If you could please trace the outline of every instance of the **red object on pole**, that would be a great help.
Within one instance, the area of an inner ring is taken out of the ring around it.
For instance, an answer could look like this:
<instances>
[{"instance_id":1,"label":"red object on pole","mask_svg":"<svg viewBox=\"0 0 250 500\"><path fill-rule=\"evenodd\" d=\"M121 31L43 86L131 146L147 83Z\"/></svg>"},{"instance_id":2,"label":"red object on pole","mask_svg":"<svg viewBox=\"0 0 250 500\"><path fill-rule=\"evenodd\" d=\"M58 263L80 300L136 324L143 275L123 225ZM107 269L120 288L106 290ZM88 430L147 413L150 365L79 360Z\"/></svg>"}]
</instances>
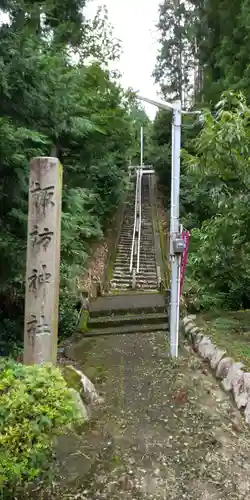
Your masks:
<instances>
[{"instance_id":1,"label":"red object on pole","mask_svg":"<svg viewBox=\"0 0 250 500\"><path fill-rule=\"evenodd\" d=\"M182 255L181 263L181 267L180 286L180 297L181 297L184 280L185 273L187 264L188 255L189 243L190 233L187 231L183 231L182 234L182 238L185 242L185 247L184 251Z\"/></svg>"}]
</instances>

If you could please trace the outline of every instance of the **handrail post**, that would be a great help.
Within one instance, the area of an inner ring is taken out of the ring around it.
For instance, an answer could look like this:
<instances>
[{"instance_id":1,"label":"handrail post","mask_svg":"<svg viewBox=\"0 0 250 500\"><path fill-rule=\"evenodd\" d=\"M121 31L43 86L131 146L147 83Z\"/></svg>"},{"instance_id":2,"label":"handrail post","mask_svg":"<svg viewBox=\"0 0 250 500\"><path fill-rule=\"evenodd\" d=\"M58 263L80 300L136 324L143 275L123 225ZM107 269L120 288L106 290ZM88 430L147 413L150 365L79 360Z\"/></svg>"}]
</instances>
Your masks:
<instances>
[{"instance_id":1,"label":"handrail post","mask_svg":"<svg viewBox=\"0 0 250 500\"><path fill-rule=\"evenodd\" d=\"M133 233L131 250L130 263L130 272L132 272L133 262L134 251L135 237L136 227L137 211L137 207L138 191L138 187L139 171L137 170L136 186L135 199L135 207L134 218L134 222Z\"/></svg>"},{"instance_id":2,"label":"handrail post","mask_svg":"<svg viewBox=\"0 0 250 500\"><path fill-rule=\"evenodd\" d=\"M138 201L139 207L139 223L138 236L138 240L137 259L137 273L139 272L140 260L140 249L141 231L141 203L142 193L141 195L142 189L142 169L140 169L139 176L139 203Z\"/></svg>"}]
</instances>

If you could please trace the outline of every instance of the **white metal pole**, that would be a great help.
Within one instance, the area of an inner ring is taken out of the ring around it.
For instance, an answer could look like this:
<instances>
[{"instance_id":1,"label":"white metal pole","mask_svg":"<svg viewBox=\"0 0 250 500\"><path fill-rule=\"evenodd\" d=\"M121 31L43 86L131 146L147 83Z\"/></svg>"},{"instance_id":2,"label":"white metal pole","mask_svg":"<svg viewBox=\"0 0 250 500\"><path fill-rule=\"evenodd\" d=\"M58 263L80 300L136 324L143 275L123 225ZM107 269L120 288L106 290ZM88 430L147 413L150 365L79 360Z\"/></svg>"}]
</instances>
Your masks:
<instances>
[{"instance_id":1,"label":"white metal pole","mask_svg":"<svg viewBox=\"0 0 250 500\"><path fill-rule=\"evenodd\" d=\"M173 253L172 243L173 223L173 201L174 181L174 171L175 151L174 147L175 141L175 131L174 116L174 112L172 115L172 131L171 152L171 195L170 216L170 221L169 250L169 257L171 261L171 256Z\"/></svg>"},{"instance_id":2,"label":"white metal pole","mask_svg":"<svg viewBox=\"0 0 250 500\"><path fill-rule=\"evenodd\" d=\"M142 168L143 164L143 126L141 126L141 131L140 129L141 135L140 134L141 139L140 141L141 147L141 161L140 163Z\"/></svg>"},{"instance_id":3,"label":"white metal pole","mask_svg":"<svg viewBox=\"0 0 250 500\"><path fill-rule=\"evenodd\" d=\"M181 257L174 254L173 247L173 240L179 231L179 203L180 181L180 159L181 137L181 114L193 114L201 115L201 111L187 111L181 110L181 101L177 101L174 103L158 101L138 95L139 99L161 109L173 110L172 143L171 194L171 210L170 233L170 248L171 270L171 293L170 316L170 333L171 355L175 357L178 356L179 319L179 273Z\"/></svg>"},{"instance_id":4,"label":"white metal pole","mask_svg":"<svg viewBox=\"0 0 250 500\"><path fill-rule=\"evenodd\" d=\"M171 255L171 296L170 319L170 352L172 357L177 357L178 355L179 304L178 295L179 288L178 283L179 265L180 257L174 254L173 247L173 240L179 232L179 203L180 181L180 160L181 138L181 102L177 100L174 104L173 117L173 129L174 141L172 147L172 153L173 155L172 164L171 185L172 183L171 196L171 212L172 216L171 221L171 245L170 249Z\"/></svg>"}]
</instances>

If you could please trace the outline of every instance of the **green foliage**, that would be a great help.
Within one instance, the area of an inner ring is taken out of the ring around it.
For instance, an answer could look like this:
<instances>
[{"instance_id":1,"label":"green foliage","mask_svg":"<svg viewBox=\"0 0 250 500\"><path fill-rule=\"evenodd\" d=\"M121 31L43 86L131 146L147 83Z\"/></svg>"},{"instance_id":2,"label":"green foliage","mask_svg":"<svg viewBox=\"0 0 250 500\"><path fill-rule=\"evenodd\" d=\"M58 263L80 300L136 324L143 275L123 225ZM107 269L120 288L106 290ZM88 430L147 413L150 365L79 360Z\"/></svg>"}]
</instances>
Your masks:
<instances>
[{"instance_id":1,"label":"green foliage","mask_svg":"<svg viewBox=\"0 0 250 500\"><path fill-rule=\"evenodd\" d=\"M65 260L61 263L60 276L60 284L59 307L59 316L58 329L59 339L61 339L71 335L75 328L77 324L78 316L78 312L76 308L76 297L77 299L75 283L76 279L75 277L80 273L81 269L79 266L69 266Z\"/></svg>"},{"instance_id":2,"label":"green foliage","mask_svg":"<svg viewBox=\"0 0 250 500\"><path fill-rule=\"evenodd\" d=\"M112 36L105 9L99 9L93 22L85 21L83 8L86 0L67 0L62 6L58 0L22 1L17 4L15 0L1 0L0 7L11 16L9 25L0 25L0 173L1 177L0 196L0 313L1 335L0 352L6 354L8 350L19 349L22 340L26 249L28 167L30 159L35 156L57 155L63 166L63 203L61 253L60 335L70 334L75 329L77 313L74 307L76 300L74 287L68 288L70 280L83 273L92 242L101 237L110 217L122 199L127 188L127 167L131 149L134 145L135 125L131 113L129 96L123 91L116 75L106 69L108 61L115 58L119 48Z\"/></svg>"},{"instance_id":3,"label":"green foliage","mask_svg":"<svg viewBox=\"0 0 250 500\"><path fill-rule=\"evenodd\" d=\"M170 195L171 177L171 130L172 118L171 113L164 110L159 110L156 115L154 122L151 127L150 132L150 136L148 150L148 156L149 162L153 164L156 171L159 177L160 184L163 186L167 194Z\"/></svg>"},{"instance_id":4,"label":"green foliage","mask_svg":"<svg viewBox=\"0 0 250 500\"><path fill-rule=\"evenodd\" d=\"M183 181L187 180L189 187L191 184L197 188L189 193L188 199L184 199L184 210L190 222L190 215L194 214L189 267L189 276L201 286L200 294L205 293L212 297L216 297L215 301L230 307L245 307L250 300L250 264L249 251L250 228L248 214L249 200L249 179L250 135L248 127L250 112L243 95L224 94L217 106L217 112L213 116L210 111L205 113L204 126L198 137L194 141L195 155L185 154L185 162L186 170ZM191 209L191 197L194 201Z\"/></svg>"},{"instance_id":5,"label":"green foliage","mask_svg":"<svg viewBox=\"0 0 250 500\"><path fill-rule=\"evenodd\" d=\"M194 42L192 26L194 18L194 9L190 1L163 0L160 5L159 10L159 21L157 26L160 36L160 47L154 72L155 81L160 84L161 90L164 96L168 97L181 99L184 103L188 93L192 87L192 76L191 71L194 65Z\"/></svg>"},{"instance_id":6,"label":"green foliage","mask_svg":"<svg viewBox=\"0 0 250 500\"><path fill-rule=\"evenodd\" d=\"M0 366L0 488L4 499L12 491L13 495L17 488L26 486L37 478L49 472L52 451L53 437L63 431L77 420L76 411L72 399L65 382L58 369L50 366L24 366L7 359L2 359Z\"/></svg>"},{"instance_id":7,"label":"green foliage","mask_svg":"<svg viewBox=\"0 0 250 500\"><path fill-rule=\"evenodd\" d=\"M139 165L141 161L141 127L143 127L143 162L147 163L148 158L147 157L150 126L150 121L140 103L135 100L133 100L132 104L131 102L130 116L132 120L134 131L133 144L131 150L131 161L132 165Z\"/></svg>"},{"instance_id":8,"label":"green foliage","mask_svg":"<svg viewBox=\"0 0 250 500\"><path fill-rule=\"evenodd\" d=\"M249 101L249 81L250 77L248 49L250 33L250 17L249 0L180 0L161 0L158 27L160 39L160 48L154 73L155 79L160 85L162 93L168 97L181 98L184 106L196 105L200 102L214 105L220 97L221 92L230 88L236 91L243 90Z\"/></svg>"},{"instance_id":9,"label":"green foliage","mask_svg":"<svg viewBox=\"0 0 250 500\"><path fill-rule=\"evenodd\" d=\"M210 106L210 110L204 111L204 123L195 123L195 117L183 117L182 136L181 192L180 199L182 222L191 232L190 251L187 280L185 286L188 295L194 297L197 308L226 307L248 307L250 299L249 226L248 208L249 204L249 149L250 145L249 126L250 75L248 50L250 33L250 15L249 0L178 0L161 0L158 28L160 39L160 48L154 74L163 94L169 100L177 97L181 99L183 107L201 107ZM158 127L159 115L155 121L151 141L152 158L156 160L157 169L165 189L169 191L170 164L164 161L166 149L170 143L170 135L161 139L168 122L162 115L164 126Z\"/></svg>"}]
</instances>

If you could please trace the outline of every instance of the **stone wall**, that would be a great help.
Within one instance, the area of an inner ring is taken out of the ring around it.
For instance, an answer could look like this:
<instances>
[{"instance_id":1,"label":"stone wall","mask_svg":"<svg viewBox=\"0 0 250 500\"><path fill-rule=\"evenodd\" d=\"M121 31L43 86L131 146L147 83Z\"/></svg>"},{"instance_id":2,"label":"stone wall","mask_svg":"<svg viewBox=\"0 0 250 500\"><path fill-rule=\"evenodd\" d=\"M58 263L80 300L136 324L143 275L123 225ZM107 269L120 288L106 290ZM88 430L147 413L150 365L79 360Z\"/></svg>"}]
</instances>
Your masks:
<instances>
[{"instance_id":1,"label":"stone wall","mask_svg":"<svg viewBox=\"0 0 250 500\"><path fill-rule=\"evenodd\" d=\"M244 371L244 367L243 363L234 361L234 359L228 356L225 350L219 349L203 331L195 325L195 315L190 315L183 318L182 323L185 335L191 343L194 351L198 353L204 361L208 362L211 369L225 391L231 393L238 408L244 412L244 416L246 424L250 424L250 373Z\"/></svg>"}]
</instances>

